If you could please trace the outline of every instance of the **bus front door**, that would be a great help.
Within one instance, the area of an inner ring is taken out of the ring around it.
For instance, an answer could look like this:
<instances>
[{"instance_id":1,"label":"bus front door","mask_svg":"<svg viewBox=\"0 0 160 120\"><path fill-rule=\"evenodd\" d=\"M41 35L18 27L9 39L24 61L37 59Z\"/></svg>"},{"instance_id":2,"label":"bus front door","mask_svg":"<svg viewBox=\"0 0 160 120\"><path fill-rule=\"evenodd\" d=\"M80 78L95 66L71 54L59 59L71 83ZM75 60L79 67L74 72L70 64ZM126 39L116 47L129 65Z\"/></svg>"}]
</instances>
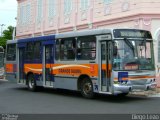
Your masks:
<instances>
[{"instance_id":1,"label":"bus front door","mask_svg":"<svg viewBox=\"0 0 160 120\"><path fill-rule=\"evenodd\" d=\"M111 89L112 83L111 78L112 68L111 70L112 66L112 42L110 41L101 41L100 44L100 62L99 66L100 64L99 68L100 68L99 74L100 72L100 91L103 92L110 92L111 94L112 89L111 91L112 87Z\"/></svg>"},{"instance_id":2,"label":"bus front door","mask_svg":"<svg viewBox=\"0 0 160 120\"><path fill-rule=\"evenodd\" d=\"M44 53L43 51L43 86L46 87L53 87L54 77L52 73L52 69L54 61L54 57L52 56L54 56L53 45L45 45L43 49Z\"/></svg>"}]
</instances>

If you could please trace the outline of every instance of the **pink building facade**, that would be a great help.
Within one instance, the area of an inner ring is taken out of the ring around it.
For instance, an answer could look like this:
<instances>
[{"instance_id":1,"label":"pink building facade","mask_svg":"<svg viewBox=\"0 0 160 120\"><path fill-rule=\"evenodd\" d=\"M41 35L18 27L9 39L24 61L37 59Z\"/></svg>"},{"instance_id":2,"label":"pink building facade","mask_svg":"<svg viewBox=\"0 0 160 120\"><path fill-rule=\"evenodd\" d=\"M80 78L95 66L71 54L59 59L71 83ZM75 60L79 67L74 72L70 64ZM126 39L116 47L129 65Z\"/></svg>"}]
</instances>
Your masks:
<instances>
[{"instance_id":1,"label":"pink building facade","mask_svg":"<svg viewBox=\"0 0 160 120\"><path fill-rule=\"evenodd\" d=\"M110 28L137 28L149 30L151 31L154 39L155 59L156 63L157 75L160 68L160 11L160 0L17 0L18 4L17 27L17 32L16 30L17 35L16 37L17 39L29 37L40 36L65 32L72 31L87 29Z\"/></svg>"}]
</instances>

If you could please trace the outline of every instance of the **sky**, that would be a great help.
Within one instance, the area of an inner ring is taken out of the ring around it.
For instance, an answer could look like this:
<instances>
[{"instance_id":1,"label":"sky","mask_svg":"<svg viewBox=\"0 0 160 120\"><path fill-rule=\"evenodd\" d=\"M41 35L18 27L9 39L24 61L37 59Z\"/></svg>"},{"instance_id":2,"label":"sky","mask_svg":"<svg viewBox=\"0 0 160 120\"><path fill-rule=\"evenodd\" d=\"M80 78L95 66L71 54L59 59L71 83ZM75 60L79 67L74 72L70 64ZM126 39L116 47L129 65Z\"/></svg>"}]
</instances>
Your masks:
<instances>
[{"instance_id":1,"label":"sky","mask_svg":"<svg viewBox=\"0 0 160 120\"><path fill-rule=\"evenodd\" d=\"M5 27L2 29L4 29L11 25L14 26L16 26L16 22L15 18L17 17L17 0L0 0L0 25L3 24L5 24Z\"/></svg>"}]
</instances>

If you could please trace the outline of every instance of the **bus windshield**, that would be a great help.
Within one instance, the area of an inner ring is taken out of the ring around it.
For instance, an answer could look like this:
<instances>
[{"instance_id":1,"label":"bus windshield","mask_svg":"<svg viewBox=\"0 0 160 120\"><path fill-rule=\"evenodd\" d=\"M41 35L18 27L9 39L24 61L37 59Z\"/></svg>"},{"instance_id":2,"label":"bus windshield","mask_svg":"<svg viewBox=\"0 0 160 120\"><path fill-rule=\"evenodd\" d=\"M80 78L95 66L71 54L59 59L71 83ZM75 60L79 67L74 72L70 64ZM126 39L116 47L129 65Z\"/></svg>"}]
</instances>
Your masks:
<instances>
[{"instance_id":1,"label":"bus windshield","mask_svg":"<svg viewBox=\"0 0 160 120\"><path fill-rule=\"evenodd\" d=\"M154 68L154 63L153 46L152 42L153 41L144 39L138 40L124 38L123 40L115 40L114 42L113 59L113 66L114 70L153 70Z\"/></svg>"}]
</instances>

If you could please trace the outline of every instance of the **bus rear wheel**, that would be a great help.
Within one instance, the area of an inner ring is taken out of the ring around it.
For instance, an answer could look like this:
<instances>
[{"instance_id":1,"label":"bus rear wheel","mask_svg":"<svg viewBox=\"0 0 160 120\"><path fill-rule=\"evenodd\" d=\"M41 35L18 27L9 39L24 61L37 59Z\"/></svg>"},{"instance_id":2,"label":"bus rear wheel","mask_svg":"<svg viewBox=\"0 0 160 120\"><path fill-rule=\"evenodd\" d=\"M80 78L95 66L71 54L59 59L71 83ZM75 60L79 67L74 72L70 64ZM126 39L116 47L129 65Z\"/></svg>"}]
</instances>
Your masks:
<instances>
[{"instance_id":1,"label":"bus rear wheel","mask_svg":"<svg viewBox=\"0 0 160 120\"><path fill-rule=\"evenodd\" d=\"M28 83L27 85L29 90L32 91L36 91L36 82L35 82L33 74L30 74L28 77L27 81L28 80L27 84Z\"/></svg>"},{"instance_id":2,"label":"bus rear wheel","mask_svg":"<svg viewBox=\"0 0 160 120\"><path fill-rule=\"evenodd\" d=\"M85 78L82 80L81 87L81 92L82 96L89 99L94 98L93 85L90 79L89 78Z\"/></svg>"}]
</instances>

